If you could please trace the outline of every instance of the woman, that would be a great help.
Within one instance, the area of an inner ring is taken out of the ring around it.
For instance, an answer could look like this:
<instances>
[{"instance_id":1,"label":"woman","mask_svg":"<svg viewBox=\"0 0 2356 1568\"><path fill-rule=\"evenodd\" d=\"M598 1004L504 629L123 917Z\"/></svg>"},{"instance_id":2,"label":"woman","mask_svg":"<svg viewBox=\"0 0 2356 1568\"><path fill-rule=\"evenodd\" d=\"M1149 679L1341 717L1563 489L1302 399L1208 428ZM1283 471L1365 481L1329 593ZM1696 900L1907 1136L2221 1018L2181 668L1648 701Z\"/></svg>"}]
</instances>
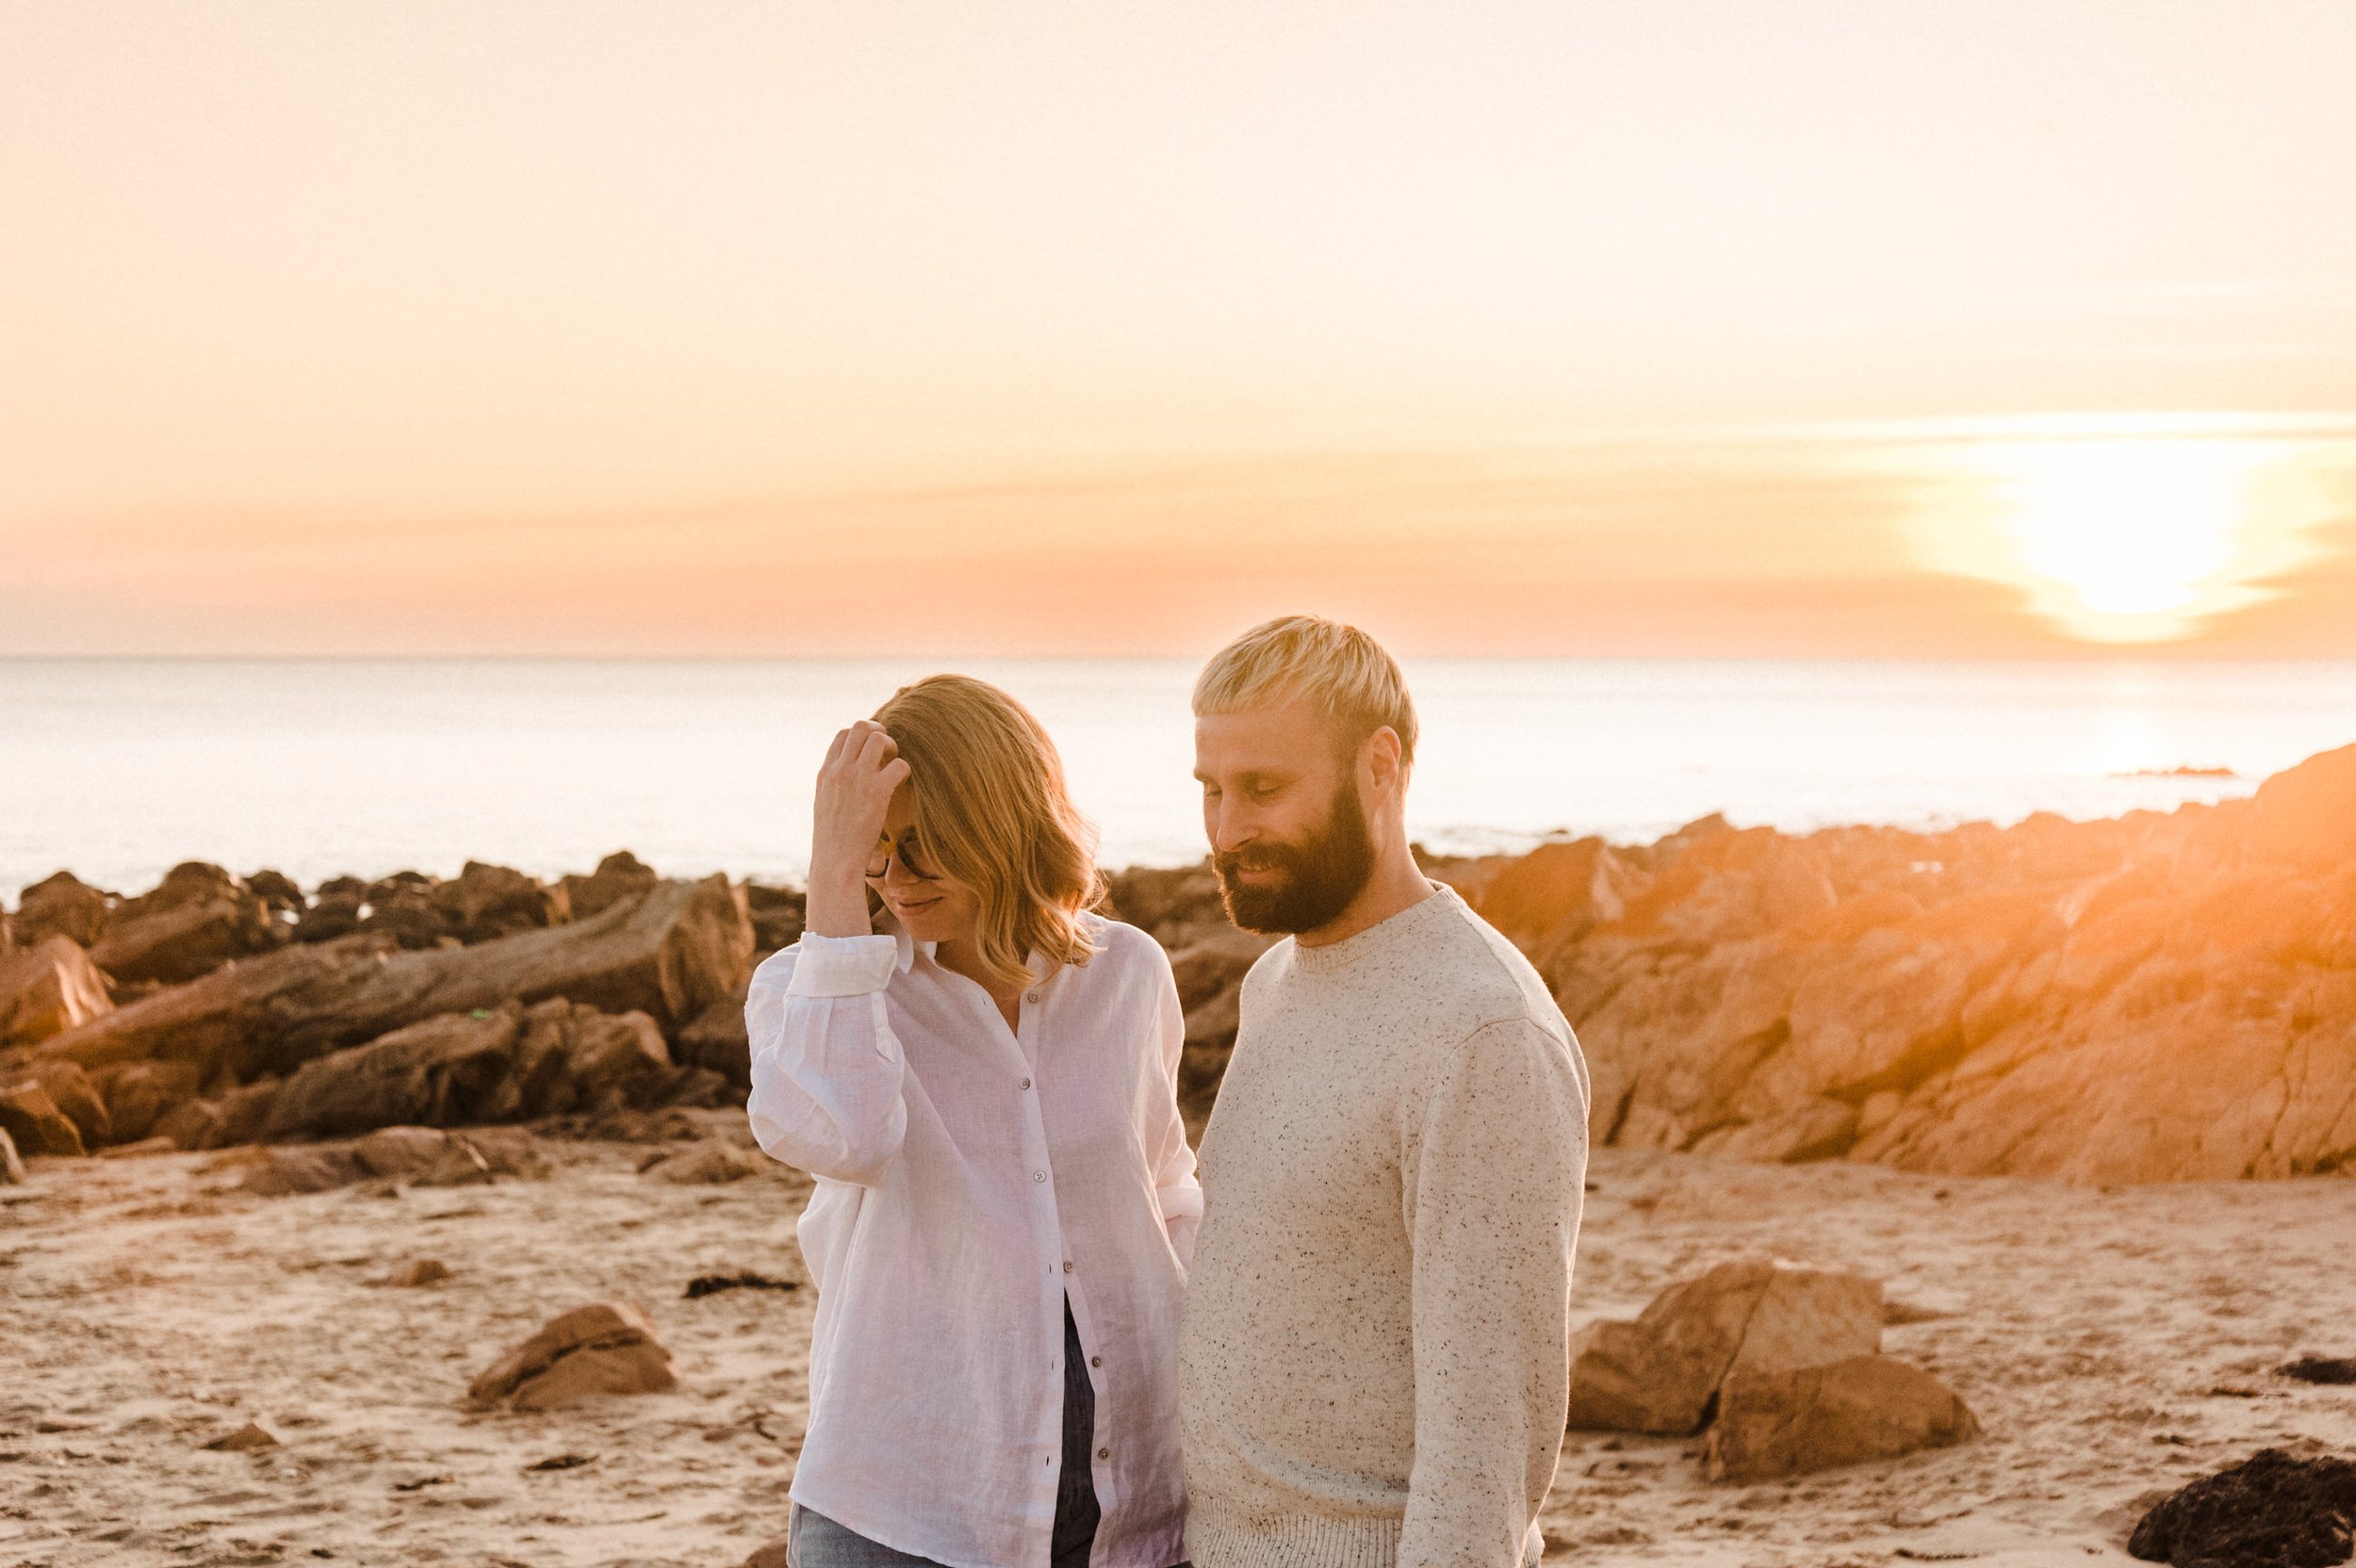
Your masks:
<instances>
[{"instance_id":1,"label":"woman","mask_svg":"<svg viewBox=\"0 0 2356 1568\"><path fill-rule=\"evenodd\" d=\"M1166 1568L1181 1560L1184 1506L1174 1389L1177 1317L1202 1199L1174 1094L1184 1021L1167 957L1144 933L1088 912L1102 886L1051 741L1027 710L986 682L944 675L916 683L836 737L818 776L805 937L760 966L748 995L752 1128L768 1153L817 1178L797 1234L819 1294L810 1372L810 1421L792 1493L791 1553L797 1568L935 1563L972 1568Z\"/></svg>"}]
</instances>

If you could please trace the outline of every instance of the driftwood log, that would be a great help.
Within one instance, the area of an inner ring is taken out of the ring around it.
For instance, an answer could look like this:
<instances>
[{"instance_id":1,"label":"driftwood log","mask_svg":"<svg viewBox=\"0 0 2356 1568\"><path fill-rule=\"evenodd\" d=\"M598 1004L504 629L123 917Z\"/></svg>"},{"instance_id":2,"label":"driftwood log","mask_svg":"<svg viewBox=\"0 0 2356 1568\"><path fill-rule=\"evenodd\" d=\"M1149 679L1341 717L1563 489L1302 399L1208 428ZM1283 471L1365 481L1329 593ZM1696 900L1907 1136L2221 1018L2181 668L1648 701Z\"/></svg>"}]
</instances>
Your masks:
<instances>
[{"instance_id":1,"label":"driftwood log","mask_svg":"<svg viewBox=\"0 0 2356 1568\"><path fill-rule=\"evenodd\" d=\"M610 1012L644 1012L670 1035L744 983L754 942L743 892L717 874L697 882L668 881L578 923L520 933L470 946L392 953L367 951L362 940L290 948L233 964L54 1036L36 1048L41 1057L67 1059L92 1070L134 1061L188 1061L209 1083L224 1070L238 1080L291 1072L307 1061L432 1017L558 997Z\"/></svg>"}]
</instances>

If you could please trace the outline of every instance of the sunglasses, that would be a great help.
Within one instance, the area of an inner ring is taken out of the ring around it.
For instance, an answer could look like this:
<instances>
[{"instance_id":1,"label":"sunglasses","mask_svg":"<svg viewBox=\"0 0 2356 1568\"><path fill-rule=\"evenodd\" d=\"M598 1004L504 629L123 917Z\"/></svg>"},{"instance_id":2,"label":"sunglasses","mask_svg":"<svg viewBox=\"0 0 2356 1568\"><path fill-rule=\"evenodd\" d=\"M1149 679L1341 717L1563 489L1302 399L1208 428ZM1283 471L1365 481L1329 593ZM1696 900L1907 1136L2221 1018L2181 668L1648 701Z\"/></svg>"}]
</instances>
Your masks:
<instances>
[{"instance_id":1,"label":"sunglasses","mask_svg":"<svg viewBox=\"0 0 2356 1568\"><path fill-rule=\"evenodd\" d=\"M883 880L889 873L892 859L896 857L903 874L909 879L920 881L933 881L938 874L925 869L913 858L908 841L895 842L888 834L879 838L863 874L871 880Z\"/></svg>"}]
</instances>

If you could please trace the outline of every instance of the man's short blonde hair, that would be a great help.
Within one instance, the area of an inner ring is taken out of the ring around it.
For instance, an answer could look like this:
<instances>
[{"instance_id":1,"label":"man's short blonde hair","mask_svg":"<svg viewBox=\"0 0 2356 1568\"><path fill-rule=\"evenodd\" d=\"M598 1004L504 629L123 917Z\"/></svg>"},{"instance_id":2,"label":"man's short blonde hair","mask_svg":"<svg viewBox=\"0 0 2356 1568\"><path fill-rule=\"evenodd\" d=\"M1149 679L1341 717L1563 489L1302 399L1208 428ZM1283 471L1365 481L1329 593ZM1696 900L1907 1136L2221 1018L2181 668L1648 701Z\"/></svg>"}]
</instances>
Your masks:
<instances>
[{"instance_id":1,"label":"man's short blonde hair","mask_svg":"<svg viewBox=\"0 0 2356 1568\"><path fill-rule=\"evenodd\" d=\"M1402 768L1412 764L1418 729L1414 706L1398 663L1370 635L1353 626L1317 616L1292 615L1268 621L1245 632L1210 660L1200 674L1191 698L1197 716L1219 714L1305 699L1334 720L1350 752L1379 728L1388 726L1399 737Z\"/></svg>"}]
</instances>

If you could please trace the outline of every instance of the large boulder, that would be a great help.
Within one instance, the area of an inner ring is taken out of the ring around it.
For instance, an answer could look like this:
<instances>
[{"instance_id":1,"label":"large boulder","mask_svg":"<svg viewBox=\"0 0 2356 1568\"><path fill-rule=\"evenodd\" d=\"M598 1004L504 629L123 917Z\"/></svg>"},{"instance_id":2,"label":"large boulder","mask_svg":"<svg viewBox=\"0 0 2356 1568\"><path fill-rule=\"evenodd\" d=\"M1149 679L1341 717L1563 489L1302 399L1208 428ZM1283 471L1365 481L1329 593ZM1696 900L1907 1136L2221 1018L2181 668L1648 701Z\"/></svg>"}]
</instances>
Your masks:
<instances>
[{"instance_id":1,"label":"large boulder","mask_svg":"<svg viewBox=\"0 0 2356 1568\"><path fill-rule=\"evenodd\" d=\"M1703 1448L1704 1471L1711 1479L1748 1483L1862 1462L1892 1459L1920 1450L1958 1445L1978 1435L1979 1425L1962 1400L1939 1380L1906 1362L1880 1354L1861 1354L1824 1364L1780 1370L1738 1369L1721 1389L1717 1417Z\"/></svg>"},{"instance_id":2,"label":"large boulder","mask_svg":"<svg viewBox=\"0 0 2356 1568\"><path fill-rule=\"evenodd\" d=\"M11 921L13 938L18 946L34 947L52 936L62 936L86 948L99 940L110 918L111 902L106 893L84 884L69 873L61 871L25 889Z\"/></svg>"},{"instance_id":3,"label":"large boulder","mask_svg":"<svg viewBox=\"0 0 2356 1568\"><path fill-rule=\"evenodd\" d=\"M468 1387L468 1398L479 1405L505 1404L518 1411L546 1410L599 1395L630 1395L665 1391L677 1385L676 1371L648 1315L633 1302L586 1305L557 1315L477 1377Z\"/></svg>"},{"instance_id":4,"label":"large boulder","mask_svg":"<svg viewBox=\"0 0 2356 1568\"><path fill-rule=\"evenodd\" d=\"M51 935L33 947L0 956L0 1046L34 1044L114 1010L104 977L81 946L64 935Z\"/></svg>"},{"instance_id":5,"label":"large boulder","mask_svg":"<svg viewBox=\"0 0 2356 1568\"><path fill-rule=\"evenodd\" d=\"M1684 1436L1701 1428L1722 1385L1733 1373L1779 1371L1878 1350L1883 1315L1880 1284L1858 1276L1761 1260L1742 1260L1719 1265L1664 1291L1633 1321L1607 1320L1592 1323L1572 1344L1569 1427Z\"/></svg>"}]
</instances>

